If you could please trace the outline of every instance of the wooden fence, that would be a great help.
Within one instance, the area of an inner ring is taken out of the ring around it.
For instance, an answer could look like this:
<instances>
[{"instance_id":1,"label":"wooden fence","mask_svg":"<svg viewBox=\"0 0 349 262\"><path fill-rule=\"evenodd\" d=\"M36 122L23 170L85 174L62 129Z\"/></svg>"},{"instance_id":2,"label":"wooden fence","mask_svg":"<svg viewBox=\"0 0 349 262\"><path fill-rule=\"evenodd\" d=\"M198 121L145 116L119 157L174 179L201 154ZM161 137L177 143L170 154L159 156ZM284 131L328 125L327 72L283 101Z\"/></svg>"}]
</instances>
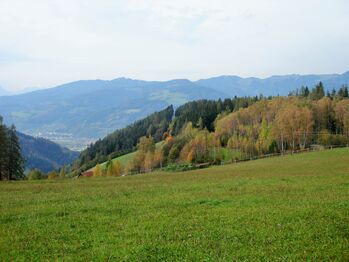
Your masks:
<instances>
[{"instance_id":1,"label":"wooden fence","mask_svg":"<svg viewBox=\"0 0 349 262\"><path fill-rule=\"evenodd\" d=\"M318 151L334 149L335 148L344 148L349 146L337 145L330 145L326 146L314 145L309 148L307 148L303 149L286 151L278 153L269 154L254 156L247 157L243 159L236 159L229 161L225 162L221 162L221 165L243 162L260 159L289 155Z\"/></svg>"}]
</instances>

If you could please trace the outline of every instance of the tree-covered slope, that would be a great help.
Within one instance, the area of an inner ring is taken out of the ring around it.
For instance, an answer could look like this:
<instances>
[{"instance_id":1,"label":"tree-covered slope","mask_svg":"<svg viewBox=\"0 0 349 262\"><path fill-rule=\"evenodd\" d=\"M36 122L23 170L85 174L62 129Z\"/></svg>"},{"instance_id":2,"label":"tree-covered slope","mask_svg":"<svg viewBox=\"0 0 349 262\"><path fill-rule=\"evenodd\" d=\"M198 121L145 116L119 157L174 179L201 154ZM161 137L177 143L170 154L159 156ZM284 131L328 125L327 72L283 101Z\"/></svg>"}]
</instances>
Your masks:
<instances>
[{"instance_id":1,"label":"tree-covered slope","mask_svg":"<svg viewBox=\"0 0 349 262\"><path fill-rule=\"evenodd\" d=\"M56 169L58 169L63 166L70 164L78 157L79 153L72 151L46 139L41 138L37 138L18 132L17 131L17 135L19 139L22 154L25 159L25 167L27 170L37 168L44 172L47 172Z\"/></svg>"},{"instance_id":2,"label":"tree-covered slope","mask_svg":"<svg viewBox=\"0 0 349 262\"><path fill-rule=\"evenodd\" d=\"M231 99L229 98L222 100L208 100L204 99L195 101L192 101L180 106L176 109L171 130L172 135L178 134L183 127L189 122L193 123L193 125L202 128L206 128L211 131L214 129L214 122L219 114L225 112L231 112L241 108L247 107L260 99L257 97L235 97Z\"/></svg>"},{"instance_id":3,"label":"tree-covered slope","mask_svg":"<svg viewBox=\"0 0 349 262\"><path fill-rule=\"evenodd\" d=\"M99 163L106 161L109 157L113 158L130 152L134 150L140 138L140 137L148 135L153 137L156 142L161 140L165 131L167 131L173 116L173 106L170 106L163 110L154 113L143 119L139 120L132 124L124 128L115 131L104 138L92 144L80 154L79 159L74 164L74 170L79 173L90 168Z\"/></svg>"},{"instance_id":4,"label":"tree-covered slope","mask_svg":"<svg viewBox=\"0 0 349 262\"><path fill-rule=\"evenodd\" d=\"M155 148L155 143L152 138L143 137L139 139L138 149L132 160L122 174L151 172L155 169L166 166L176 168L180 166L191 166L215 164L219 164L262 157L266 155L291 153L307 150L314 148L345 146L349 144L349 108L348 89L344 88L333 96L324 96L324 87L320 84L305 95L301 92L296 96L268 98L239 98L214 101L202 100L188 103L178 108L166 134L164 141L159 148ZM109 162L109 175L114 174ZM224 104L229 105L222 111ZM114 172L115 176L121 172Z\"/></svg>"}]
</instances>

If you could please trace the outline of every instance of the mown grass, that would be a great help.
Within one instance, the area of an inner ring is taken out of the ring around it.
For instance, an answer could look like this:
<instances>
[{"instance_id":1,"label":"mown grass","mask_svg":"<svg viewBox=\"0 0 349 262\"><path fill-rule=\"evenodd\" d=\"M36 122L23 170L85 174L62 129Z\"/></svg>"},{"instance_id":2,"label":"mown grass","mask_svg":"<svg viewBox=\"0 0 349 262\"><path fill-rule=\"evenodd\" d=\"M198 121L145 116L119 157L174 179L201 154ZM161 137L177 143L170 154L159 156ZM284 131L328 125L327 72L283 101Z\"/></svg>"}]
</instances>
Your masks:
<instances>
[{"instance_id":1,"label":"mown grass","mask_svg":"<svg viewBox=\"0 0 349 262\"><path fill-rule=\"evenodd\" d=\"M245 260L252 261L301 260L326 261L330 260L349 261L349 149L333 150L267 159L180 173L157 173L118 178L108 177L67 180L0 183L0 259L5 261L24 260L116 261L125 260L144 261L173 260L184 261L220 261Z\"/></svg>"}]
</instances>

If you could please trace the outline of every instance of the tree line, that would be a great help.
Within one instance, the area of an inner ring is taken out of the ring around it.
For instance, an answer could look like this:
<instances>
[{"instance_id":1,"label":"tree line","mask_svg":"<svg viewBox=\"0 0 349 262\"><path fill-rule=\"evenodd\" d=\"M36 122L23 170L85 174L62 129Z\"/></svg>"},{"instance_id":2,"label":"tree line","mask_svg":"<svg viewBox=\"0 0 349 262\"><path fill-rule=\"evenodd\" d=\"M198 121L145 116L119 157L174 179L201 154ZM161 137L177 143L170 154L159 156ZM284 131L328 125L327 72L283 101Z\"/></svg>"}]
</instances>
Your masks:
<instances>
[{"instance_id":1,"label":"tree line","mask_svg":"<svg viewBox=\"0 0 349 262\"><path fill-rule=\"evenodd\" d=\"M184 126L189 122L194 123L192 124L201 128L206 128L210 131L214 131L214 122L219 113L226 112L230 112L235 111L241 108L245 108L251 105L264 97L235 97L231 99L228 98L223 100L220 99L216 101L212 100L201 100L189 102L177 108L175 113L175 117L172 123L171 129L172 135L177 135Z\"/></svg>"},{"instance_id":2,"label":"tree line","mask_svg":"<svg viewBox=\"0 0 349 262\"><path fill-rule=\"evenodd\" d=\"M16 180L24 178L24 160L21 154L21 150L16 132L15 126L13 125L9 128L3 124L3 119L0 115L0 180Z\"/></svg>"},{"instance_id":3,"label":"tree line","mask_svg":"<svg viewBox=\"0 0 349 262\"><path fill-rule=\"evenodd\" d=\"M316 144L323 145L343 145L348 144L348 91L346 86L342 86L338 91L326 92L321 82L313 88L303 87L290 93L289 97L266 97L260 96L227 99L214 101L210 100L200 100L186 103L176 109L173 120L168 122L168 128L162 135L163 141L159 147L154 145L162 139L156 138L149 134L145 135L138 140L138 144L134 144L133 149L138 149L134 159L125 166L120 167L117 172L113 172L114 168L109 160L107 167L98 166L98 175L107 175L109 169L109 174L119 175L123 173L129 173L146 172L169 165L195 164L206 163L218 163L267 154L304 149Z\"/></svg>"},{"instance_id":4,"label":"tree line","mask_svg":"<svg viewBox=\"0 0 349 262\"><path fill-rule=\"evenodd\" d=\"M310 90L308 86L302 86L301 88L294 90L289 93L289 96L294 96L308 98L315 100L321 99L325 96L333 100L334 99L339 99L348 98L349 94L347 85L342 85L337 91L334 87L332 90L327 90L325 94L325 89L323 84L324 83L320 82L315 87L311 89Z\"/></svg>"},{"instance_id":5,"label":"tree line","mask_svg":"<svg viewBox=\"0 0 349 262\"><path fill-rule=\"evenodd\" d=\"M303 87L290 93L289 97L265 97L261 96L235 98L214 101L210 100L200 100L187 103L177 108L172 119L173 111L172 107L156 113L125 128L116 131L102 140L98 141L82 152L79 159L75 162L73 169L77 174L109 159L137 150L136 158L128 165L121 168L124 172L142 172L173 163L191 163L218 162L222 159L237 158L309 147L311 143L334 144L343 144L346 140L344 124L339 119L345 103L348 96L348 90L346 86L342 86L338 91L326 92L321 82L313 88ZM109 174L119 175L120 172L111 172L115 169L109 160L108 167L103 167L98 175L106 175L109 167ZM143 145L148 138L154 145L161 140L165 141L160 148L152 146L145 150Z\"/></svg>"},{"instance_id":6,"label":"tree line","mask_svg":"<svg viewBox=\"0 0 349 262\"><path fill-rule=\"evenodd\" d=\"M27 179L30 180L37 180L46 179L51 180L58 179L58 178L62 179L66 177L66 167L64 166L60 168L59 172L58 172L55 170L53 170L47 173L42 172L40 169L36 168L30 170L27 176Z\"/></svg>"},{"instance_id":7,"label":"tree line","mask_svg":"<svg viewBox=\"0 0 349 262\"><path fill-rule=\"evenodd\" d=\"M231 161L244 159L262 155L304 149L313 146L329 145L348 146L349 142L349 99L344 96L331 98L324 95L316 98L295 96L285 97L263 98L247 107L231 112L224 111L215 118L213 131L202 125L195 124L189 121L183 126L177 135L172 135L171 125L169 129L165 134L165 139L160 147L156 147L152 137L141 137L136 155L125 170L135 172L148 172L154 169L174 164L184 165L208 163L217 165L223 161Z\"/></svg>"},{"instance_id":8,"label":"tree line","mask_svg":"<svg viewBox=\"0 0 349 262\"><path fill-rule=\"evenodd\" d=\"M235 98L213 101L215 100L201 100L189 102L177 108L175 113L172 105L162 111L157 112L122 129L117 130L103 139L91 145L81 153L79 158L72 167L73 173L78 174L108 160L134 151L138 148L137 144L140 138L144 136L151 137L155 143L161 141L168 136L168 131L171 130L171 135L173 136L179 133L182 128L189 122L195 123L199 127L213 130L216 117L223 112L229 112L244 108L262 99L262 97L233 97ZM107 170L102 168L101 173L97 172L97 176L102 174L106 175ZM124 167L125 170L129 167ZM149 157L146 159L149 161Z\"/></svg>"}]
</instances>

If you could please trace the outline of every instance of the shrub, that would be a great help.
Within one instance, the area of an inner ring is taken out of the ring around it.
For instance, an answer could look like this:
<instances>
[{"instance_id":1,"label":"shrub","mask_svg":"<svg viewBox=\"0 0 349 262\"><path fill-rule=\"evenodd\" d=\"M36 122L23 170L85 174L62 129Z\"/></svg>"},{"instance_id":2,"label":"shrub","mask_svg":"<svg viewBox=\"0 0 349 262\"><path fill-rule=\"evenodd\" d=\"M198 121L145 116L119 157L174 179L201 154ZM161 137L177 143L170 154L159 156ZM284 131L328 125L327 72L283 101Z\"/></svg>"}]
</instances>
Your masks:
<instances>
[{"instance_id":1,"label":"shrub","mask_svg":"<svg viewBox=\"0 0 349 262\"><path fill-rule=\"evenodd\" d=\"M47 178L50 180L53 180L57 178L58 176L56 172L54 171L53 171L49 173L48 174Z\"/></svg>"},{"instance_id":2,"label":"shrub","mask_svg":"<svg viewBox=\"0 0 349 262\"><path fill-rule=\"evenodd\" d=\"M186 164L179 164L173 163L171 164L170 164L163 169L163 170L168 171L172 171L176 172L187 171L192 170L197 168L193 165L189 163L190 164L184 163Z\"/></svg>"},{"instance_id":3,"label":"shrub","mask_svg":"<svg viewBox=\"0 0 349 262\"><path fill-rule=\"evenodd\" d=\"M28 176L28 180L38 180L42 179L42 172L38 169L33 169L29 172Z\"/></svg>"},{"instance_id":4,"label":"shrub","mask_svg":"<svg viewBox=\"0 0 349 262\"><path fill-rule=\"evenodd\" d=\"M347 141L345 137L345 136L338 134L331 134L327 131L323 131L319 136L318 140L319 144L327 146L332 145L346 145Z\"/></svg>"}]
</instances>

